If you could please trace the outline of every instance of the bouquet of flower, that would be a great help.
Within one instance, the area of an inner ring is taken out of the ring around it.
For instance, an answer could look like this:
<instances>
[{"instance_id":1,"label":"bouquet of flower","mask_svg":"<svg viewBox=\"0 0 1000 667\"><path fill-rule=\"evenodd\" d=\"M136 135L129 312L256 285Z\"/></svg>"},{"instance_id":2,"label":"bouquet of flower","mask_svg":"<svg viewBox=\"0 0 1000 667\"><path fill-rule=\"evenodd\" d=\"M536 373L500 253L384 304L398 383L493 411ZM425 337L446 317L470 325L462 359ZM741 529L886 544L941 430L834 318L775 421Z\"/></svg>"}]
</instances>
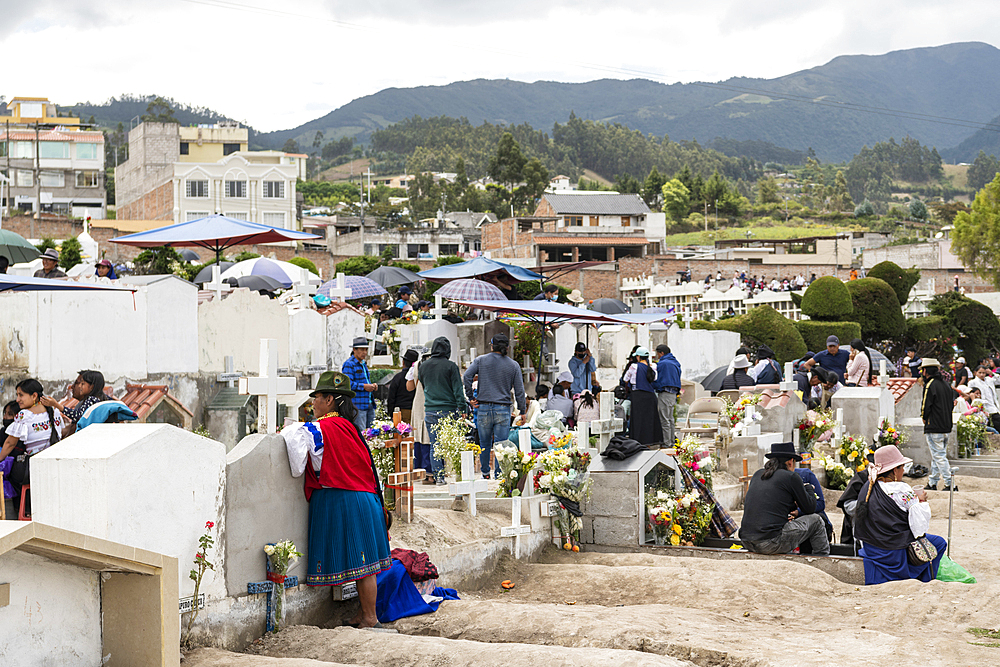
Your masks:
<instances>
[{"instance_id":1,"label":"bouquet of flower","mask_svg":"<svg viewBox=\"0 0 1000 667\"><path fill-rule=\"evenodd\" d=\"M453 414L439 420L432 429L436 437L436 443L434 447L434 456L445 461L447 470L459 478L461 477L461 456L464 451L472 451L474 457L479 455L481 448L467 436L473 425L465 415Z\"/></svg>"},{"instance_id":2,"label":"bouquet of flower","mask_svg":"<svg viewBox=\"0 0 1000 667\"><path fill-rule=\"evenodd\" d=\"M495 446L494 451L502 473L496 497L512 497L521 495L524 483L528 478L535 465L537 455L532 453L524 453L512 446Z\"/></svg>"},{"instance_id":3,"label":"bouquet of flower","mask_svg":"<svg viewBox=\"0 0 1000 667\"><path fill-rule=\"evenodd\" d=\"M647 525L657 544L664 544L668 541L671 546L697 546L703 543L709 529L714 508L712 503L705 501L697 490L688 490L679 495L671 490L657 489L646 492L646 504L648 521Z\"/></svg>"},{"instance_id":4,"label":"bouquet of flower","mask_svg":"<svg viewBox=\"0 0 1000 667\"><path fill-rule=\"evenodd\" d=\"M756 393L744 393L736 402L732 402L726 399L726 406L720 416L720 424L733 429L745 418L745 408L750 405L756 406L762 399L762 394Z\"/></svg>"},{"instance_id":5,"label":"bouquet of flower","mask_svg":"<svg viewBox=\"0 0 1000 667\"><path fill-rule=\"evenodd\" d=\"M540 454L536 458L537 469L534 474L533 481L534 490L538 493L555 493L554 488L564 481L563 477L568 477L570 472L585 473L589 470L590 460L590 454L575 448L564 448L555 450L549 450Z\"/></svg>"},{"instance_id":6,"label":"bouquet of flower","mask_svg":"<svg viewBox=\"0 0 1000 667\"><path fill-rule=\"evenodd\" d=\"M576 436L574 432L570 431L567 431L559 435L551 434L550 435L547 443L550 450L560 449L570 447L575 447L576 441Z\"/></svg>"},{"instance_id":7,"label":"bouquet of flower","mask_svg":"<svg viewBox=\"0 0 1000 667\"><path fill-rule=\"evenodd\" d=\"M677 506L677 502L668 491L648 491L645 497L649 531L653 534L656 545L665 545L672 536L677 535L679 545L679 535L673 529L675 525L673 519ZM678 531L682 529L678 525Z\"/></svg>"},{"instance_id":8,"label":"bouquet of flower","mask_svg":"<svg viewBox=\"0 0 1000 667\"><path fill-rule=\"evenodd\" d=\"M291 541L286 540L273 544L268 544L263 547L267 557L268 567L268 579L273 582L275 590L274 601L272 608L273 617L272 622L274 632L278 632L284 622L284 582L289 568L294 561L302 555Z\"/></svg>"},{"instance_id":9,"label":"bouquet of flower","mask_svg":"<svg viewBox=\"0 0 1000 667\"><path fill-rule=\"evenodd\" d=\"M689 435L675 444L676 456L681 465L689 469L694 477L711 489L712 485L712 472L717 465L707 446L696 436Z\"/></svg>"},{"instance_id":10,"label":"bouquet of flower","mask_svg":"<svg viewBox=\"0 0 1000 667\"><path fill-rule=\"evenodd\" d=\"M579 533L582 527L581 508L582 502L591 496L592 480L589 476L590 454L575 448L565 448L550 450L539 455L536 460L538 467L533 478L534 490L539 493L549 493L557 497L559 504L555 524L563 542L563 548L567 550L579 551Z\"/></svg>"},{"instance_id":11,"label":"bouquet of flower","mask_svg":"<svg viewBox=\"0 0 1000 667\"><path fill-rule=\"evenodd\" d=\"M796 423L796 427L799 431L800 437L800 448L804 451L811 451L816 443L828 441L832 435L832 431L835 425L831 410L808 410L803 418Z\"/></svg>"},{"instance_id":12,"label":"bouquet of flower","mask_svg":"<svg viewBox=\"0 0 1000 667\"><path fill-rule=\"evenodd\" d=\"M986 428L988 421L988 415L981 411L976 411L965 414L957 419L956 426L960 455L965 452L966 456L979 444L985 439Z\"/></svg>"},{"instance_id":13,"label":"bouquet of flower","mask_svg":"<svg viewBox=\"0 0 1000 667\"><path fill-rule=\"evenodd\" d=\"M884 417L873 439L874 449L889 445L900 447L908 441L908 437L902 432L896 429L893 425L889 424L888 419Z\"/></svg>"},{"instance_id":14,"label":"bouquet of flower","mask_svg":"<svg viewBox=\"0 0 1000 667\"><path fill-rule=\"evenodd\" d=\"M371 427L365 430L363 434L372 454L376 469L383 482L388 479L388 475L394 472L394 457L391 447L400 437L404 437L412 432L412 427L403 421L395 425L387 415L383 404L379 403L376 411L376 415Z\"/></svg>"},{"instance_id":15,"label":"bouquet of flower","mask_svg":"<svg viewBox=\"0 0 1000 667\"><path fill-rule=\"evenodd\" d=\"M823 464L826 472L827 487L836 490L844 490L853 475L853 467L848 467L838 462L822 456L820 460Z\"/></svg>"},{"instance_id":16,"label":"bouquet of flower","mask_svg":"<svg viewBox=\"0 0 1000 667\"><path fill-rule=\"evenodd\" d=\"M868 447L866 442L863 436L846 435L841 438L837 452L839 456L841 464L853 470L862 471L867 465L867 457L873 453L872 449Z\"/></svg>"}]
</instances>

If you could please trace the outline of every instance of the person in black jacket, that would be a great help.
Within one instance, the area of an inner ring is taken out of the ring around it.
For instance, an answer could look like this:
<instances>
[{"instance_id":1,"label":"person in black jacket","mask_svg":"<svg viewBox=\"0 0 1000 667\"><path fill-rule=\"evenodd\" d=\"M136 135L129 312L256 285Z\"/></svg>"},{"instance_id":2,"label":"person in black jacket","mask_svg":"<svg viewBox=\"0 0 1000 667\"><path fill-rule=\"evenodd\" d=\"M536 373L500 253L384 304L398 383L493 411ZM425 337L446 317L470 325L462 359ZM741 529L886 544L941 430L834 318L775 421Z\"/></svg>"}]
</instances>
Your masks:
<instances>
[{"instance_id":1,"label":"person in black jacket","mask_svg":"<svg viewBox=\"0 0 1000 667\"><path fill-rule=\"evenodd\" d=\"M738 389L745 386L755 386L755 381L748 374L746 369L751 366L746 354L738 354L734 360L733 365L734 370L732 374L726 376L723 381L721 390Z\"/></svg>"},{"instance_id":2,"label":"person in black jacket","mask_svg":"<svg viewBox=\"0 0 1000 667\"><path fill-rule=\"evenodd\" d=\"M940 364L935 358L922 358L921 368L924 378L924 390L921 410L921 414L924 424L924 431L931 456L931 468L926 489L937 490L937 482L939 478L945 483L944 491L958 490L957 485L953 486L952 474L947 456L948 436L953 427L952 412L956 392L940 374Z\"/></svg>"},{"instance_id":3,"label":"person in black jacket","mask_svg":"<svg viewBox=\"0 0 1000 667\"><path fill-rule=\"evenodd\" d=\"M403 422L411 423L411 412L416 391L407 390L406 375L410 368L419 356L416 350L410 349L404 353L402 360L402 370L393 377L388 383L386 405L390 420L396 408L400 410Z\"/></svg>"},{"instance_id":4,"label":"person in black jacket","mask_svg":"<svg viewBox=\"0 0 1000 667\"><path fill-rule=\"evenodd\" d=\"M824 520L816 513L816 494L823 491L814 489L811 484L804 484L800 476L794 472L795 464L803 458L795 452L793 442L772 444L765 467L755 473L750 483L744 502L744 513L739 533L743 545L748 551L764 554L782 554L790 552L804 542L809 542L814 556L824 556L830 554L830 545Z\"/></svg>"}]
</instances>

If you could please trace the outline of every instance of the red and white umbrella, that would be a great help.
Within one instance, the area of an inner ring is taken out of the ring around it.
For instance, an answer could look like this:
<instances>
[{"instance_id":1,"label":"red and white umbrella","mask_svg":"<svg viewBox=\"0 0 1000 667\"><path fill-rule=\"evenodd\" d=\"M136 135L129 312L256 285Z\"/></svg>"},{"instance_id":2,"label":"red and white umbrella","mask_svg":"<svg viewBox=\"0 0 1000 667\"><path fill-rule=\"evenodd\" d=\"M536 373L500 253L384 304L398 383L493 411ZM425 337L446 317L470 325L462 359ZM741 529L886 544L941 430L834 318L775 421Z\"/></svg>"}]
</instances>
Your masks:
<instances>
[{"instance_id":1,"label":"red and white umbrella","mask_svg":"<svg viewBox=\"0 0 1000 667\"><path fill-rule=\"evenodd\" d=\"M435 294L447 299L456 300L499 301L508 301L506 297L499 288L487 282L471 278L453 280L437 290Z\"/></svg>"}]
</instances>

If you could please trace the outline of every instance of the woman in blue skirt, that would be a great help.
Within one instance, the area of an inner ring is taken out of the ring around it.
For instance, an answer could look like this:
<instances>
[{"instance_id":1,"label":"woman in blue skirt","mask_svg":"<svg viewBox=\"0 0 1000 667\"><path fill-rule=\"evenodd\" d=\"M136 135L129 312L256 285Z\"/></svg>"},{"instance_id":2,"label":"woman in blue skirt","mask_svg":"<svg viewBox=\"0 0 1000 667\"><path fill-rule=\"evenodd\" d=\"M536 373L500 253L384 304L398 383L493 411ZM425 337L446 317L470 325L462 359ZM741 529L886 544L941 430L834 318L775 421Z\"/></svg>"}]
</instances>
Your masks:
<instances>
[{"instance_id":1,"label":"woman in blue skirt","mask_svg":"<svg viewBox=\"0 0 1000 667\"><path fill-rule=\"evenodd\" d=\"M356 581L362 609L350 623L361 628L377 626L376 601L377 593L376 574L391 568L387 518L371 453L353 422L356 410L351 400L355 394L346 375L334 370L322 375L312 396L315 415L319 415L315 422L292 425L283 430L294 476L305 472L305 494L309 505L308 586L332 586Z\"/></svg>"}]
</instances>

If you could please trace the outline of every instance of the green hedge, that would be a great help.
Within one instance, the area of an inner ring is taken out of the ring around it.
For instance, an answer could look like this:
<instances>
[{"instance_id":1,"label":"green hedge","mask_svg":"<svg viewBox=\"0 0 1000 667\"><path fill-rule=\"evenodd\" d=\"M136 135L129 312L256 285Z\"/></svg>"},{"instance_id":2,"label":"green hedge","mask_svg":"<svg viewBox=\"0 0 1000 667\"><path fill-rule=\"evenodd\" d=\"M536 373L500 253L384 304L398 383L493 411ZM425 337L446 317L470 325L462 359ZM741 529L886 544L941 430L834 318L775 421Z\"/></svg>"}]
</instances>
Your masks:
<instances>
[{"instance_id":1,"label":"green hedge","mask_svg":"<svg viewBox=\"0 0 1000 667\"><path fill-rule=\"evenodd\" d=\"M932 315L928 316L906 320L906 336L908 344L923 342L928 342L943 338L954 332L953 328L948 324L944 317Z\"/></svg>"},{"instance_id":2,"label":"green hedge","mask_svg":"<svg viewBox=\"0 0 1000 667\"><path fill-rule=\"evenodd\" d=\"M903 337L906 325L898 299L891 286L884 280L869 277L846 283L852 299L854 311L849 319L860 324L863 340L869 345L885 341L897 341Z\"/></svg>"},{"instance_id":3,"label":"green hedge","mask_svg":"<svg viewBox=\"0 0 1000 667\"><path fill-rule=\"evenodd\" d=\"M813 320L832 321L842 321L849 318L853 311L852 298L844 282L834 276L824 276L813 282L804 293L801 303L801 312Z\"/></svg>"},{"instance_id":4,"label":"green hedge","mask_svg":"<svg viewBox=\"0 0 1000 667\"><path fill-rule=\"evenodd\" d=\"M842 345L848 345L853 339L862 337L861 326L856 322L851 321L835 322L808 320L795 321L795 326L801 335L809 351L818 352L826 348L826 340L831 335L837 335Z\"/></svg>"},{"instance_id":5,"label":"green hedge","mask_svg":"<svg viewBox=\"0 0 1000 667\"><path fill-rule=\"evenodd\" d=\"M919 269L903 269L895 263L888 261L884 261L871 268L867 273L867 278L878 278L888 283L893 290L901 307L906 304L910 292L914 285L919 281L920 275Z\"/></svg>"},{"instance_id":6,"label":"green hedge","mask_svg":"<svg viewBox=\"0 0 1000 667\"><path fill-rule=\"evenodd\" d=\"M808 351L802 337L792 321L782 315L768 304L751 309L747 314L719 321L712 327L718 330L727 330L740 333L744 343L756 347L765 343L774 351L776 360L782 363L800 358Z\"/></svg>"}]
</instances>

